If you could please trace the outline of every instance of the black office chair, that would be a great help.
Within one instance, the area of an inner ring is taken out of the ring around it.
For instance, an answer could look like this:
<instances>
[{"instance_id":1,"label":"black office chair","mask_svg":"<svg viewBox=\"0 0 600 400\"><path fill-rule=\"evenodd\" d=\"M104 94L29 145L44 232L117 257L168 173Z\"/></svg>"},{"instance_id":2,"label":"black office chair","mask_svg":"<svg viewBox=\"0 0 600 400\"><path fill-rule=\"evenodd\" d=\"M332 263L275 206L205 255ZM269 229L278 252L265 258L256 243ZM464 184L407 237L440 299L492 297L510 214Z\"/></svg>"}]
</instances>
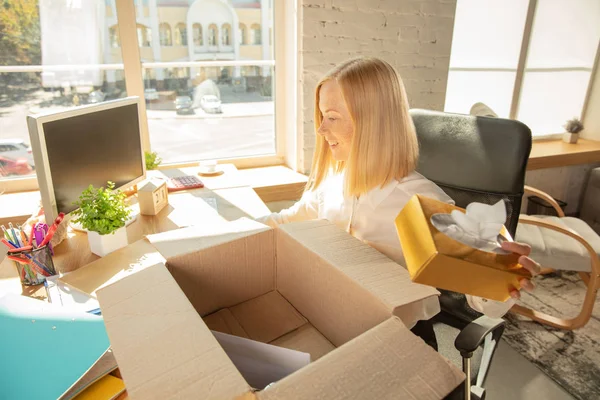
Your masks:
<instances>
[{"instance_id":1,"label":"black office chair","mask_svg":"<svg viewBox=\"0 0 600 400\"><path fill-rule=\"evenodd\" d=\"M523 193L526 167L531 148L531 131L526 125L514 120L454 114L425 110L414 109L410 111L415 125L420 148L420 157L417 171L440 186L462 208L473 202L493 204L502 198L507 206L507 219L505 225L513 237L517 226ZM433 321L439 352L463 369L467 377L465 385L451 394L450 398L485 399L485 391L483 387L490 363L504 329L504 321L483 316L468 306L465 295L448 291L440 290L441 313Z\"/></svg>"}]
</instances>

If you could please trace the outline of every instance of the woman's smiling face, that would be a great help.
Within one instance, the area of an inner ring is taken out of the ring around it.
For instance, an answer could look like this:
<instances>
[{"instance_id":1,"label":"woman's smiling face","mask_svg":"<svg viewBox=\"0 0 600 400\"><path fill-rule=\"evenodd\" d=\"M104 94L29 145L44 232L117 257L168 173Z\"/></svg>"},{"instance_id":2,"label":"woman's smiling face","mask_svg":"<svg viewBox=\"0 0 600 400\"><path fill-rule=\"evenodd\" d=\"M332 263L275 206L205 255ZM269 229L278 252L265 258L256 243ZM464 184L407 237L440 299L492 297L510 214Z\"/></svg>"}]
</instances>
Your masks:
<instances>
[{"instance_id":1,"label":"woman's smiling face","mask_svg":"<svg viewBox=\"0 0 600 400\"><path fill-rule=\"evenodd\" d=\"M322 117L322 121L317 133L323 136L328 144L333 157L337 161L347 161L349 157L354 133L354 126L350 112L346 104L341 87L335 79L331 79L322 84L319 91L319 107Z\"/></svg>"}]
</instances>

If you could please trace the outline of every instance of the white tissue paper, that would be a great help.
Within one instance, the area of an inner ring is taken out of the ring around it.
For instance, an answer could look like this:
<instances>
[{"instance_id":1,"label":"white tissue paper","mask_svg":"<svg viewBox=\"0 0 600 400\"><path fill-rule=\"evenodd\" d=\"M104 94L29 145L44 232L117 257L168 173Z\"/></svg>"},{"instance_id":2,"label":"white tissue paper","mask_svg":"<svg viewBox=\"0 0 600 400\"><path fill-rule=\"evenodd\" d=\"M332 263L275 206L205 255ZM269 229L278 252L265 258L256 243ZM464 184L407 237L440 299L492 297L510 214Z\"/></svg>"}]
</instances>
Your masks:
<instances>
[{"instance_id":1,"label":"white tissue paper","mask_svg":"<svg viewBox=\"0 0 600 400\"><path fill-rule=\"evenodd\" d=\"M488 205L476 202L469 204L466 208L466 214L454 209L450 214L435 214L431 216L431 221L434 227L451 238L466 245L483 251L501 254L509 254L509 252L501 249L500 242L508 240L512 240L507 233L500 236L500 232L506 219L506 208L502 199L493 205Z\"/></svg>"}]
</instances>

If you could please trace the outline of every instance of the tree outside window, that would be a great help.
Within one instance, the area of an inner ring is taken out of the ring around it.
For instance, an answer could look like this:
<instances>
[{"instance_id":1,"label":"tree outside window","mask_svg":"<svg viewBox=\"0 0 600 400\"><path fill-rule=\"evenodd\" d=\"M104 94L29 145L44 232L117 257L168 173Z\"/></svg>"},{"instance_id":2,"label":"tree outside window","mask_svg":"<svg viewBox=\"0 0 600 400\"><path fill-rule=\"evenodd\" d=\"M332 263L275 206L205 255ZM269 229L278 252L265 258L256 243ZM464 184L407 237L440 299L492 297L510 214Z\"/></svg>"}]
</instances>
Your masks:
<instances>
[{"instance_id":1,"label":"tree outside window","mask_svg":"<svg viewBox=\"0 0 600 400\"><path fill-rule=\"evenodd\" d=\"M222 44L225 46L229 46L231 45L230 34L231 30L231 26L228 24L223 24L221 30L222 28Z\"/></svg>"},{"instance_id":2,"label":"tree outside window","mask_svg":"<svg viewBox=\"0 0 600 400\"><path fill-rule=\"evenodd\" d=\"M203 44L203 38L202 25L197 23L194 23L192 27L193 31L194 45L197 46L202 46Z\"/></svg>"},{"instance_id":3,"label":"tree outside window","mask_svg":"<svg viewBox=\"0 0 600 400\"><path fill-rule=\"evenodd\" d=\"M175 39L175 45L180 46L187 46L187 28L185 24L183 23L178 23L175 28L175 33L174 31Z\"/></svg>"},{"instance_id":4,"label":"tree outside window","mask_svg":"<svg viewBox=\"0 0 600 400\"><path fill-rule=\"evenodd\" d=\"M163 46L172 46L172 42L171 29L170 25L167 23L161 23L159 26L159 35L160 45Z\"/></svg>"}]
</instances>

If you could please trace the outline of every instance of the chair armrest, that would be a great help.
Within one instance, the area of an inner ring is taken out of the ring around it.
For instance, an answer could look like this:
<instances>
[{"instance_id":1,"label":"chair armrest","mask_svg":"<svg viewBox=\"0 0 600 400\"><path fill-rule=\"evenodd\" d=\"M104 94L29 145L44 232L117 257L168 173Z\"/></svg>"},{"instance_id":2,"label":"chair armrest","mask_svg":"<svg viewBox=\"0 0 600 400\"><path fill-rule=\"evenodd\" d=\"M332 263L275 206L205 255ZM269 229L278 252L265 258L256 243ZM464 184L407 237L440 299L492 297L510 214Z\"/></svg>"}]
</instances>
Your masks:
<instances>
[{"instance_id":1,"label":"chair armrest","mask_svg":"<svg viewBox=\"0 0 600 400\"><path fill-rule=\"evenodd\" d=\"M496 342L500 338L504 331L505 327L505 321L502 319L489 317L484 315L469 323L458 335L455 340L455 347L460 352L463 357L470 358L475 350L482 344L488 334L492 333Z\"/></svg>"},{"instance_id":2,"label":"chair armrest","mask_svg":"<svg viewBox=\"0 0 600 400\"><path fill-rule=\"evenodd\" d=\"M550 203L557 213L559 217L564 217L565 215L562 209L555 200L551 196L544 192L540 190L530 186L525 185L524 190L525 194L529 195L533 195L541 198Z\"/></svg>"},{"instance_id":3,"label":"chair armrest","mask_svg":"<svg viewBox=\"0 0 600 400\"><path fill-rule=\"evenodd\" d=\"M591 260L591 273L596 276L600 276L600 261L596 252L592 246L582 237L578 233L560 226L550 221L531 216L521 215L519 218L519 223L523 223L553 230L568 236L574 239L584 246L584 247L589 253Z\"/></svg>"}]
</instances>

